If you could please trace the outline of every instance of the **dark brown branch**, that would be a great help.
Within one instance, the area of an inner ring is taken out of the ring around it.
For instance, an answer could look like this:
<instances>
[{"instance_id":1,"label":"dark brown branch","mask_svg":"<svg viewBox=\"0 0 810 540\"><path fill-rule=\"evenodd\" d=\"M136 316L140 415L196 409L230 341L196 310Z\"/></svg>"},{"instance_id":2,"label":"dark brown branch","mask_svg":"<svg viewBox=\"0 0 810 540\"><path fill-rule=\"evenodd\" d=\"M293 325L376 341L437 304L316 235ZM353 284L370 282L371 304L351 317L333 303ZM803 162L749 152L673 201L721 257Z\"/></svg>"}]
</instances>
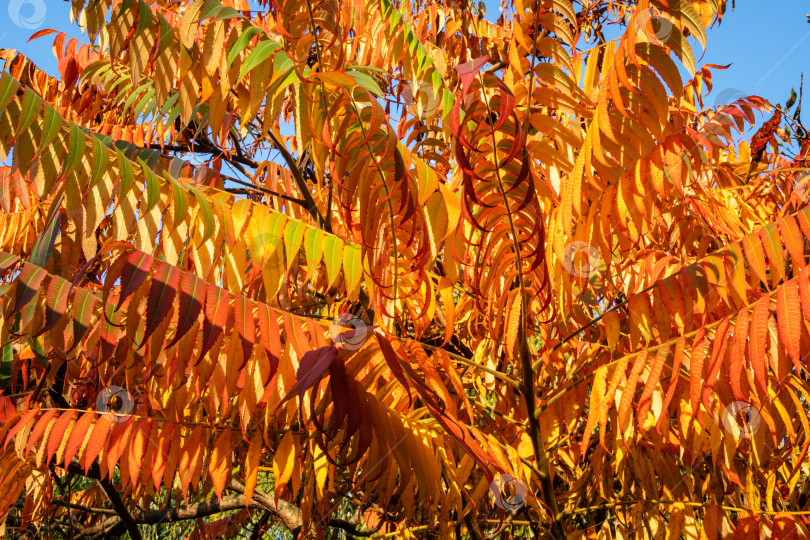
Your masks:
<instances>
[{"instance_id":1,"label":"dark brown branch","mask_svg":"<svg viewBox=\"0 0 810 540\"><path fill-rule=\"evenodd\" d=\"M324 220L320 213L300 170L296 161L289 152L283 142L279 140L271 130L268 133L268 134L274 146L279 152L292 173L298 187L306 203L306 208L319 225L323 226Z\"/></svg>"},{"instance_id":2,"label":"dark brown branch","mask_svg":"<svg viewBox=\"0 0 810 540\"><path fill-rule=\"evenodd\" d=\"M245 186L249 189L274 196L300 205L306 208L308 203L304 200L293 197L266 189L259 186L230 177L224 177L230 181Z\"/></svg>"},{"instance_id":3,"label":"dark brown branch","mask_svg":"<svg viewBox=\"0 0 810 540\"><path fill-rule=\"evenodd\" d=\"M86 474L78 462L72 462L67 467L68 473L94 479L100 482L108 496L115 510L90 508L70 503L57 502L65 506L84 511L109 514L114 512L115 515L94 526L82 529L75 538L92 537L101 537L112 534L113 531L126 529L133 538L141 538L138 524L150 525L190 520L239 509L248 508L256 510L264 510L281 521L290 531L299 531L303 525L300 508L284 500L276 500L273 495L256 490L250 502L246 503L243 484L236 480L231 480L228 488L237 493L217 499L213 499L183 507L169 507L157 510L136 510L132 515L124 504L114 486L108 481L101 478L98 466L95 462ZM380 529L365 531L358 530L358 523L334 518L329 520L327 526L342 529L352 536L361 537L370 537Z\"/></svg>"},{"instance_id":4,"label":"dark brown branch","mask_svg":"<svg viewBox=\"0 0 810 540\"><path fill-rule=\"evenodd\" d=\"M230 163L235 163L245 165L254 168L258 168L259 164L255 161L245 156L233 155L228 154L212 144L206 144L196 140L194 145L173 145L154 143L149 146L150 149L159 150L166 150L178 152L193 153L201 153L210 154L216 157L221 158Z\"/></svg>"},{"instance_id":5,"label":"dark brown branch","mask_svg":"<svg viewBox=\"0 0 810 540\"><path fill-rule=\"evenodd\" d=\"M93 508L73 503L71 503L59 500L54 500L55 503L68 508L82 511L92 513L110 515L117 515L117 513L113 510L105 508Z\"/></svg>"},{"instance_id":6,"label":"dark brown branch","mask_svg":"<svg viewBox=\"0 0 810 540\"><path fill-rule=\"evenodd\" d=\"M98 465L94 463L86 474L79 464L75 462L71 462L66 469L69 473L93 478L97 480L107 495L116 513L117 513L133 540L139 540L142 538L136 522L130 514L126 506L115 488L110 481L102 478Z\"/></svg>"}]
</instances>

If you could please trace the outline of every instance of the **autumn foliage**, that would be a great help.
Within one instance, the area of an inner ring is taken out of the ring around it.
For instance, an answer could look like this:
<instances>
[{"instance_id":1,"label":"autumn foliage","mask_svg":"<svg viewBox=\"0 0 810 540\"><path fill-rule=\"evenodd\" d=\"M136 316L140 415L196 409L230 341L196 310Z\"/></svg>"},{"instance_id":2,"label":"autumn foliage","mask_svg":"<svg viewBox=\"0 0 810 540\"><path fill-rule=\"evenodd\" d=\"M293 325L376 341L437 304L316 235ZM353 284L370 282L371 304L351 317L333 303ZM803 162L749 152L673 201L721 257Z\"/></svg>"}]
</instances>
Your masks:
<instances>
[{"instance_id":1,"label":"autumn foliage","mask_svg":"<svg viewBox=\"0 0 810 540\"><path fill-rule=\"evenodd\" d=\"M494 23L471 3L373 0L71 0L77 37L42 29L33 38L52 41L60 72L54 78L14 50L0 50L0 297L0 517L5 535L20 537L325 537L496 538L807 538L810 523L810 381L810 217L806 134L797 111L752 96L714 107L713 66L697 63L710 26L727 17L725 0L636 1L514 0Z\"/></svg>"}]
</instances>

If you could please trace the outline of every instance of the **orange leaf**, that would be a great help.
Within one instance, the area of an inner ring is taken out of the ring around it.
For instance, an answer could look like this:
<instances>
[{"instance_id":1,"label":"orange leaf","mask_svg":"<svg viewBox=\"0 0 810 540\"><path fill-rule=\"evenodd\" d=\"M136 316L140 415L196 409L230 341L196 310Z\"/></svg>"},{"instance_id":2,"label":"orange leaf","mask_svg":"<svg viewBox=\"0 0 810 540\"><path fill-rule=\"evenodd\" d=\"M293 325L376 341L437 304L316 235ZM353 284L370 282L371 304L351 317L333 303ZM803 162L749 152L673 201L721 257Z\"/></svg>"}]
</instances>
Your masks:
<instances>
[{"instance_id":1,"label":"orange leaf","mask_svg":"<svg viewBox=\"0 0 810 540\"><path fill-rule=\"evenodd\" d=\"M37 441L45 432L53 417L59 412L57 409L51 409L42 415L33 428L29 436L24 456L27 456L33 446Z\"/></svg>"},{"instance_id":2,"label":"orange leaf","mask_svg":"<svg viewBox=\"0 0 810 540\"><path fill-rule=\"evenodd\" d=\"M776 292L776 308L778 328L780 336L788 354L799 373L801 356L800 347L802 322L799 295L796 280L789 280L781 285Z\"/></svg>"},{"instance_id":3,"label":"orange leaf","mask_svg":"<svg viewBox=\"0 0 810 540\"><path fill-rule=\"evenodd\" d=\"M48 437L46 454L48 463L50 461L56 452L66 435L65 431L68 427L72 419L76 416L77 412L76 410L70 410L64 412L56 421Z\"/></svg>"},{"instance_id":4,"label":"orange leaf","mask_svg":"<svg viewBox=\"0 0 810 540\"><path fill-rule=\"evenodd\" d=\"M741 375L747 368L745 365L745 353L749 330L749 313L747 308L741 310L738 314L734 329L734 345L731 356L729 381L736 400L743 400L744 397L741 386Z\"/></svg>"},{"instance_id":5,"label":"orange leaf","mask_svg":"<svg viewBox=\"0 0 810 540\"><path fill-rule=\"evenodd\" d=\"M89 433L89 437L87 445L84 452L83 461L85 473L89 471L91 465L101 451L101 449L107 445L109 432L115 424L109 419L107 414L98 418L94 426L92 433Z\"/></svg>"},{"instance_id":6,"label":"orange leaf","mask_svg":"<svg viewBox=\"0 0 810 540\"><path fill-rule=\"evenodd\" d=\"M690 402L693 417L697 415L704 379L703 378L703 365L706 352L706 344L704 331L701 327L698 331L693 343L691 352L690 375Z\"/></svg>"},{"instance_id":7,"label":"orange leaf","mask_svg":"<svg viewBox=\"0 0 810 540\"><path fill-rule=\"evenodd\" d=\"M763 396L767 396L767 365L765 355L766 343L768 331L768 319L770 311L769 304L770 300L768 296L764 296L756 303L754 307L749 338L750 342L749 351L749 357L754 373L755 382Z\"/></svg>"},{"instance_id":8,"label":"orange leaf","mask_svg":"<svg viewBox=\"0 0 810 540\"><path fill-rule=\"evenodd\" d=\"M618 422L619 428L623 433L627 428L627 424L629 420L630 409L639 377L646 364L648 354L646 350L642 350L636 357L629 377L623 388L618 413Z\"/></svg>"},{"instance_id":9,"label":"orange leaf","mask_svg":"<svg viewBox=\"0 0 810 540\"><path fill-rule=\"evenodd\" d=\"M77 451L78 451L89 432L93 423L94 418L96 418L97 414L87 411L89 412L84 413L74 426L69 437L64 458L64 464L67 465L71 462Z\"/></svg>"},{"instance_id":10,"label":"orange leaf","mask_svg":"<svg viewBox=\"0 0 810 540\"><path fill-rule=\"evenodd\" d=\"M217 498L221 500L221 495L227 481L230 465L230 456L233 448L232 443L232 431L226 428L217 439L210 458L209 471Z\"/></svg>"},{"instance_id":11,"label":"orange leaf","mask_svg":"<svg viewBox=\"0 0 810 540\"><path fill-rule=\"evenodd\" d=\"M652 403L652 399L653 393L658 385L663 366L669 354L670 346L666 345L659 347L656 357L646 381L644 389L639 400L637 418L639 425L642 425L646 418L648 412Z\"/></svg>"},{"instance_id":12,"label":"orange leaf","mask_svg":"<svg viewBox=\"0 0 810 540\"><path fill-rule=\"evenodd\" d=\"M706 508L703 519L702 529L700 535L700 540L717 540L720 528L722 515L722 511L720 507L716 505L711 505Z\"/></svg>"},{"instance_id":13,"label":"orange leaf","mask_svg":"<svg viewBox=\"0 0 810 540\"><path fill-rule=\"evenodd\" d=\"M198 425L192 429L191 433L186 438L183 445L179 460L178 472L180 477L181 488L184 499L187 499L188 488L194 474L197 462L202 454L202 442L204 426Z\"/></svg>"},{"instance_id":14,"label":"orange leaf","mask_svg":"<svg viewBox=\"0 0 810 540\"><path fill-rule=\"evenodd\" d=\"M133 486L138 485L138 479L140 476L146 450L152 430L152 418L139 420L130 444L128 456L128 462L131 481Z\"/></svg>"}]
</instances>

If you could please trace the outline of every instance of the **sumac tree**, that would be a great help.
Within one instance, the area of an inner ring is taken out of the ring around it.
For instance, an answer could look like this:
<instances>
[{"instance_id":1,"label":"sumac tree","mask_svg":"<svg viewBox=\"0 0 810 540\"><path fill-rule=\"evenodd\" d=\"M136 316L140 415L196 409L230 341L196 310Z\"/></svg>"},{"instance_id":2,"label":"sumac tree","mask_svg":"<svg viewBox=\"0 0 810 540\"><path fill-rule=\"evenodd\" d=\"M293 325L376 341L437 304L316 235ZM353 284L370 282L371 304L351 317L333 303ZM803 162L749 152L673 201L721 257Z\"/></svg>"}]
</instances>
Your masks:
<instances>
[{"instance_id":1,"label":"sumac tree","mask_svg":"<svg viewBox=\"0 0 810 540\"><path fill-rule=\"evenodd\" d=\"M713 67L697 64L709 27L725 16L725 0L631 1L513 0L495 24L471 3L373 0L72 0L79 39L44 29L33 38L52 40L60 76L53 77L13 50L4 50L0 90L0 347L0 511L7 535L75 538L108 536L329 536L647 538L807 537L810 341L810 213L805 159L809 146L798 112L752 96L711 107Z\"/></svg>"}]
</instances>

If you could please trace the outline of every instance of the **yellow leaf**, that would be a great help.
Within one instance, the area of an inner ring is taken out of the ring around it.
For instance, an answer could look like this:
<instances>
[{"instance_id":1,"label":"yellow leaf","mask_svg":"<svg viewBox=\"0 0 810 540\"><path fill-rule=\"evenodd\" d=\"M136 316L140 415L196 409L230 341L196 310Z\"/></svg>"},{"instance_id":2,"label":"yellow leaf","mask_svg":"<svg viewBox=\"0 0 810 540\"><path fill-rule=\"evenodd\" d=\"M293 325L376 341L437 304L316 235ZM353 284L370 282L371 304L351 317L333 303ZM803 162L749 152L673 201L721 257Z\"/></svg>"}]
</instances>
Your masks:
<instances>
[{"instance_id":1,"label":"yellow leaf","mask_svg":"<svg viewBox=\"0 0 810 540\"><path fill-rule=\"evenodd\" d=\"M290 479L292 475L295 459L297 445L295 443L294 437L291 431L288 431L282 438L275 452L273 460L273 473L276 485L279 486L287 483Z\"/></svg>"},{"instance_id":2,"label":"yellow leaf","mask_svg":"<svg viewBox=\"0 0 810 540\"><path fill-rule=\"evenodd\" d=\"M257 483L258 469L262 451L262 443L261 432L257 430L251 440L246 459L245 501L246 505L248 505L253 496L254 491Z\"/></svg>"}]
</instances>

